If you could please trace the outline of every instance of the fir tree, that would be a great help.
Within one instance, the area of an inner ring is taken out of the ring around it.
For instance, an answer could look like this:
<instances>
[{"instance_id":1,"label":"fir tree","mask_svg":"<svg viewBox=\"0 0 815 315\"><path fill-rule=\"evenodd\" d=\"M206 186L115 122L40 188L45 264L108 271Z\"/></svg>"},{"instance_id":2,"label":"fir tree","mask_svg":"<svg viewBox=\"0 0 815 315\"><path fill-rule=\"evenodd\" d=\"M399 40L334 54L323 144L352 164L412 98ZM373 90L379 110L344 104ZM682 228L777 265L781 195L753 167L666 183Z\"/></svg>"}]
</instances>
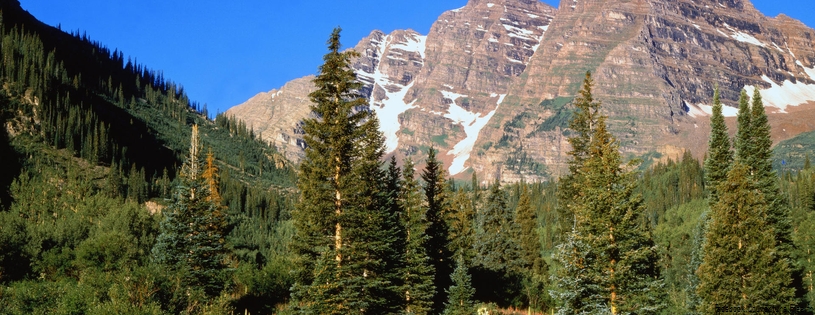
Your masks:
<instances>
[{"instance_id":1,"label":"fir tree","mask_svg":"<svg viewBox=\"0 0 815 315\"><path fill-rule=\"evenodd\" d=\"M182 168L182 180L173 197L173 203L163 212L164 218L160 226L160 234L152 251L155 261L176 270L183 270L186 285L201 289L210 296L217 295L223 289L227 268L225 261L227 250L224 243L227 230L226 213L223 206L214 202L213 195L218 195L217 188L214 190L206 184L203 174L207 173L214 174L217 170L209 168L203 168L199 153L200 147L197 125L193 125L190 152Z\"/></svg>"},{"instance_id":2,"label":"fir tree","mask_svg":"<svg viewBox=\"0 0 815 315\"><path fill-rule=\"evenodd\" d=\"M425 213L426 209L422 206L422 197L419 184L416 180L413 162L410 158L406 158L403 167L403 179L400 194L400 205L403 210L403 224L406 230L405 265L404 276L405 310L405 314L431 314L436 289L434 282L435 270L427 253L427 242L429 237L426 233L428 223Z\"/></svg>"},{"instance_id":3,"label":"fir tree","mask_svg":"<svg viewBox=\"0 0 815 315\"><path fill-rule=\"evenodd\" d=\"M764 196L750 176L748 167L738 161L728 173L727 180L719 185L720 198L711 211L711 220L706 239L703 262L698 271L700 282L698 290L702 300L700 307L703 313L720 313L722 307L736 308L746 312L790 309L794 296L794 290L790 287L791 281L790 266L788 261L779 256L776 245L774 228L767 222L764 216L768 208Z\"/></svg>"},{"instance_id":4,"label":"fir tree","mask_svg":"<svg viewBox=\"0 0 815 315\"><path fill-rule=\"evenodd\" d=\"M471 261L475 255L473 251L474 241L474 233L475 211L473 207L472 199L463 188L459 188L453 195L450 208L447 218L450 229L450 252L457 257L462 256L467 261Z\"/></svg>"},{"instance_id":5,"label":"fir tree","mask_svg":"<svg viewBox=\"0 0 815 315\"><path fill-rule=\"evenodd\" d=\"M336 281L329 286L339 290L331 305L333 311L348 314L377 314L394 312L400 305L397 283L392 283L400 269L391 265L398 249L393 247L398 237L386 184L387 180L380 161L384 150L384 141L376 118L371 111L364 108L366 101L359 92L362 86L351 67L351 59L359 55L353 51L340 52L340 29L336 28L328 40L328 50L319 74L313 81L317 89L310 94L314 116L304 121L306 156L301 164L298 185L302 195L293 214L296 231L292 245L300 260L301 271L294 295L293 307L307 313L318 311L309 307L316 304L322 297L310 294L316 290L311 286L322 286L326 284L316 282L318 275L327 281ZM333 255L335 266L329 270L335 274L331 277L321 274L317 263L326 264L324 255Z\"/></svg>"},{"instance_id":6,"label":"fir tree","mask_svg":"<svg viewBox=\"0 0 815 315\"><path fill-rule=\"evenodd\" d=\"M426 211L425 215L428 222L427 231L427 253L436 272L434 286L438 289L434 299L434 309L441 310L446 299L446 293L439 288L448 288L450 283L449 275L452 271L451 255L449 251L449 228L443 214L448 207L445 176L442 163L436 159L436 150L431 147L428 152L425 168L420 176L424 182L424 188L426 204Z\"/></svg>"},{"instance_id":7,"label":"fir tree","mask_svg":"<svg viewBox=\"0 0 815 315\"><path fill-rule=\"evenodd\" d=\"M708 156L705 162L705 173L706 185L710 192L709 204L715 204L718 200L717 186L726 179L726 175L733 160L733 155L726 125L724 119L718 86L717 86L714 92L712 114L710 119L711 127L711 133L708 146Z\"/></svg>"},{"instance_id":8,"label":"fir tree","mask_svg":"<svg viewBox=\"0 0 815 315\"><path fill-rule=\"evenodd\" d=\"M594 84L591 74L587 71L583 84L578 96L571 103L576 107L569 125L574 136L567 138L571 148L568 154L573 158L568 163L569 173L558 180L558 200L565 201L558 204L560 228L562 232L570 231L574 222L574 211L569 207L577 197L581 180L580 170L589 155L588 149L595 126L600 115L600 103L595 101L592 95L592 89Z\"/></svg>"},{"instance_id":9,"label":"fir tree","mask_svg":"<svg viewBox=\"0 0 815 315\"><path fill-rule=\"evenodd\" d=\"M544 290L548 276L548 267L541 254L542 248L537 230L538 226L537 216L532 207L527 186L525 183L521 183L521 190L517 207L515 213L515 220L519 229L520 234L518 238L520 246L524 277L524 290L531 309L541 309L541 303L540 299L544 294Z\"/></svg>"},{"instance_id":10,"label":"fir tree","mask_svg":"<svg viewBox=\"0 0 815 315\"><path fill-rule=\"evenodd\" d=\"M443 314L446 315L471 315L475 313L475 306L472 299L475 292L471 285L471 277L468 272L463 258L459 257L456 262L456 267L454 271L450 276L453 284L447 290L448 297Z\"/></svg>"},{"instance_id":11,"label":"fir tree","mask_svg":"<svg viewBox=\"0 0 815 315\"><path fill-rule=\"evenodd\" d=\"M749 149L739 156L749 166L751 177L763 194L768 206L766 214L768 223L775 231L774 237L777 245L778 255L789 264L792 271L792 285L795 289L797 306L804 308L807 304L805 300L806 290L804 286L803 271L796 263L795 253L797 252L792 236L793 232L789 200L782 194L778 182L778 177L772 166L773 151L772 149L771 130L760 93L755 89L752 98L750 116L749 140L750 144Z\"/></svg>"},{"instance_id":12,"label":"fir tree","mask_svg":"<svg viewBox=\"0 0 815 315\"><path fill-rule=\"evenodd\" d=\"M750 163L754 162L750 152L754 149L752 126L752 114L750 109L749 98L745 90L740 90L739 107L737 117L738 128L734 142L736 160L741 162L746 165L750 165Z\"/></svg>"},{"instance_id":13,"label":"fir tree","mask_svg":"<svg viewBox=\"0 0 815 315\"><path fill-rule=\"evenodd\" d=\"M643 219L644 207L641 197L633 194L635 186L635 173L623 170L617 142L606 128L605 117L599 116L595 123L574 121L591 119L583 110L594 110L589 107L577 111L572 125L587 126L589 131L588 142L570 141L584 146L581 150L573 149L573 165L578 175L571 178L573 194L562 195L560 202L572 210L574 217L574 228L566 243L559 247L557 257L563 267L554 279L557 289L552 296L561 299L563 307L558 311L563 314L587 312L596 312L654 314L662 308L663 284L660 273L656 247L650 235L650 229ZM579 131L575 137L584 137Z\"/></svg>"},{"instance_id":14,"label":"fir tree","mask_svg":"<svg viewBox=\"0 0 815 315\"><path fill-rule=\"evenodd\" d=\"M517 241L520 230L513 217L513 213L508 209L505 192L500 189L500 184L497 179L491 187L484 209L477 214L475 250L476 254L474 264L489 270L504 273L517 272L522 269L521 260L521 249Z\"/></svg>"}]
</instances>

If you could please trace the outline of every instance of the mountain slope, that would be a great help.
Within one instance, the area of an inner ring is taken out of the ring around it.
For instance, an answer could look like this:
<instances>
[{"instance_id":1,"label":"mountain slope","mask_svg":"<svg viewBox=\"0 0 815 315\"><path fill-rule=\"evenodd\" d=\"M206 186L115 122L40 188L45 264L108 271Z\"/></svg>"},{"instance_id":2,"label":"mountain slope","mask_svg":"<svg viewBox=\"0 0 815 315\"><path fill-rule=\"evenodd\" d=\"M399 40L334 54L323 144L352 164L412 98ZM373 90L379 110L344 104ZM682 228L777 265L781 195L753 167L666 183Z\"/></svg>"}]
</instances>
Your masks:
<instances>
[{"instance_id":1,"label":"mountain slope","mask_svg":"<svg viewBox=\"0 0 815 315\"><path fill-rule=\"evenodd\" d=\"M470 1L466 6L443 13L426 36L411 30L398 30L388 34L375 30L353 48L362 55L354 64L359 79L366 84L363 93L369 97L371 107L380 119L388 151L402 156L411 155L417 160L424 156L431 144L440 150L440 156L454 175L466 170L465 165L481 127L488 121L507 91L513 79L521 74L535 51L555 11L551 6L535 1L502 0L498 1ZM289 117L303 118L308 112L284 98L272 97L270 93L256 95L252 100L227 110L226 114L248 122L264 139L273 141L289 157L302 156L302 148L297 149L297 121ZM279 91L284 95L291 91L299 103L310 90L299 85L304 79L298 79L297 90L287 84ZM274 113L269 116L260 116L262 112ZM296 108L290 111L277 108ZM277 115L290 115L284 119Z\"/></svg>"},{"instance_id":2,"label":"mountain slope","mask_svg":"<svg viewBox=\"0 0 815 315\"><path fill-rule=\"evenodd\" d=\"M3 170L0 180L3 203L8 206L11 201L8 194L9 184L21 174L31 158L25 148L6 147L18 137L24 137L23 143L37 143L57 149L84 160L91 166L102 166L127 178L140 178L149 191L139 197L139 201L154 197L167 197L168 191L157 187L168 187L189 147L190 125L197 124L201 127L203 145L214 153L223 171L225 185L251 191L256 196L285 192L294 185L294 170L275 149L255 139L253 133L240 123L220 117L217 124L201 114L197 104L190 102L180 86L164 78L158 73L124 59L123 54L109 49L78 34L68 34L40 22L21 8L18 1L0 1L2 41L0 53L4 62L0 67L0 100L3 104L0 114L6 148L2 160L9 165L18 165ZM243 209L246 203L237 198L236 211Z\"/></svg>"},{"instance_id":3,"label":"mountain slope","mask_svg":"<svg viewBox=\"0 0 815 315\"><path fill-rule=\"evenodd\" d=\"M595 97L604 103L604 112L609 115L611 128L621 142L623 151L636 156L653 151L675 156L683 149L691 149L699 157L703 154L707 137L706 126L714 85L720 85L724 103L734 107L741 88L758 86L767 104L780 114L787 106L804 105L815 98L812 74L815 60L813 30L787 17L766 18L747 1L685 1L640 0L632 1L563 0L558 13L527 71L515 83L496 117L503 116L504 120L494 120L482 133L479 144L509 138L508 149L489 149L474 164L497 165L519 147L535 160L542 160L555 169L562 169L567 146L562 135L563 122L556 128L546 122L563 111L557 101L573 97L585 72L592 71L596 82ZM525 128L505 128L508 117L536 117L543 123ZM771 115L775 125L783 124L784 120L797 119L791 115ZM780 134L787 130L774 130Z\"/></svg>"},{"instance_id":4,"label":"mountain slope","mask_svg":"<svg viewBox=\"0 0 815 315\"><path fill-rule=\"evenodd\" d=\"M471 0L465 7L442 13L425 38L411 31L397 31L388 35L375 31L354 48L364 56L354 65L386 133L389 151L419 160L431 145L438 148L450 174L465 176L470 168L486 180L498 177L505 181L554 178L563 171L569 148L564 135L572 109L570 104L587 70L593 73L596 82L595 93L625 154L630 157L646 155L679 157L687 148L700 158L706 149L707 126L714 86L720 85L724 103L734 107L740 90L759 88L769 109L775 142L815 129L815 125L800 123L812 116L815 108L815 31L799 22L783 15L773 18L765 17L746 0L613 0L561 0L559 11L539 2L514 0L496 1ZM231 109L226 113L245 120L253 118ZM300 109L293 118L308 114Z\"/></svg>"}]
</instances>

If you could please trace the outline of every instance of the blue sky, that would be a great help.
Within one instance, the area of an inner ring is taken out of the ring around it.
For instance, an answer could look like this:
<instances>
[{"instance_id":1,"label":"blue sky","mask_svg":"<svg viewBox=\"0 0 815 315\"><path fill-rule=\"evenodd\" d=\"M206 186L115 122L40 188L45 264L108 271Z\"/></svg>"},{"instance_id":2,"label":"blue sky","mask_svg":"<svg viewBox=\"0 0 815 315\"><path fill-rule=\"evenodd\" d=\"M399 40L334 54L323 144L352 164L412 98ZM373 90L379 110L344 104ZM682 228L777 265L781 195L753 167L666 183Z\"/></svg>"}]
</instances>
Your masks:
<instances>
[{"instance_id":1,"label":"blue sky","mask_svg":"<svg viewBox=\"0 0 815 315\"><path fill-rule=\"evenodd\" d=\"M316 72L325 51L325 41L335 25L343 27L342 42L350 48L374 29L386 31L411 28L426 35L431 25L442 12L464 6L468 0L322 1L219 0L177 1L144 0L134 1L87 0L20 0L22 7L47 24L61 26L63 30L87 32L88 36L112 49L117 49L149 68L163 72L165 77L183 85L191 99L202 104L206 103L211 113L221 112L248 99L258 93L280 87L289 80ZM753 0L753 4L766 15L774 16L782 12L815 27L815 0ZM557 6L557 0L542 1Z\"/></svg>"}]
</instances>

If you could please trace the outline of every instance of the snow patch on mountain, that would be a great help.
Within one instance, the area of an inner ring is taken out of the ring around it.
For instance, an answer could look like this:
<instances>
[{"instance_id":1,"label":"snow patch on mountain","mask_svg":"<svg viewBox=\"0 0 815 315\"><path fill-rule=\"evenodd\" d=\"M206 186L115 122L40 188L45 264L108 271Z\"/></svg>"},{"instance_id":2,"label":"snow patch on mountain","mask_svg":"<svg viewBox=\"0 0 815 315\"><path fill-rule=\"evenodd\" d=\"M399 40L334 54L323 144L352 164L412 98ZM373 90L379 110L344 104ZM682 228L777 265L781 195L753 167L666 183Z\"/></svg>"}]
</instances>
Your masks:
<instances>
[{"instance_id":1,"label":"snow patch on mountain","mask_svg":"<svg viewBox=\"0 0 815 315\"><path fill-rule=\"evenodd\" d=\"M419 53L424 59L425 42L426 37L416 34L407 38L407 42L401 42L391 43L391 35L385 36L382 41L377 43L377 52L380 59L375 68L373 73L368 73L360 71L357 72L358 77L364 81L372 82L374 90L378 86L385 91L385 96L381 99L377 99L372 95L369 104L380 122L380 131L382 131L385 138L386 152L389 153L394 151L398 146L399 140L397 134L401 129L401 125L399 121L399 115L414 107L414 102L406 103L404 99L407 93L412 87L415 82L411 82L406 85L402 85L397 81L391 80L389 76L381 71L382 60L381 59L385 54L387 48ZM397 59L388 55L387 58Z\"/></svg>"},{"instance_id":2,"label":"snow patch on mountain","mask_svg":"<svg viewBox=\"0 0 815 315\"><path fill-rule=\"evenodd\" d=\"M444 116L461 125L465 132L466 137L455 145L448 153L454 156L453 162L448 169L450 175L456 175L466 170L465 163L469 158L479 133L497 111L506 94L502 94L498 95L497 105L494 110L485 115L468 111L454 102L459 97L466 97L466 95L450 92L442 91L444 97L453 100Z\"/></svg>"},{"instance_id":3,"label":"snow patch on mountain","mask_svg":"<svg viewBox=\"0 0 815 315\"><path fill-rule=\"evenodd\" d=\"M707 117L712 115L712 106L703 104L697 104L695 105L685 102L685 105L689 108L688 115L695 118ZM726 106L722 106L722 112L724 117L736 117L738 113L738 109L733 107Z\"/></svg>"},{"instance_id":4,"label":"snow patch on mountain","mask_svg":"<svg viewBox=\"0 0 815 315\"><path fill-rule=\"evenodd\" d=\"M778 108L781 113L786 113L787 106L795 106L806 103L810 101L815 101L815 84L806 84L800 81L794 83L788 80L786 80L779 85L766 75L762 75L762 79L772 86L767 89L759 89L763 101L766 106L770 106ZM744 87L748 95L752 95L756 87L748 85Z\"/></svg>"},{"instance_id":5,"label":"snow patch on mountain","mask_svg":"<svg viewBox=\"0 0 815 315\"><path fill-rule=\"evenodd\" d=\"M417 34L413 34L410 38L409 36L407 42L395 43L391 46L391 49L400 49L405 51L414 52L418 52L421 56L423 60L425 58L426 42L427 36Z\"/></svg>"},{"instance_id":6,"label":"snow patch on mountain","mask_svg":"<svg viewBox=\"0 0 815 315\"><path fill-rule=\"evenodd\" d=\"M721 30L717 29L718 32L723 35L731 38L737 41L743 42L762 47L767 47L767 45L753 36L733 28L725 23L724 26L733 34L728 34Z\"/></svg>"}]
</instances>

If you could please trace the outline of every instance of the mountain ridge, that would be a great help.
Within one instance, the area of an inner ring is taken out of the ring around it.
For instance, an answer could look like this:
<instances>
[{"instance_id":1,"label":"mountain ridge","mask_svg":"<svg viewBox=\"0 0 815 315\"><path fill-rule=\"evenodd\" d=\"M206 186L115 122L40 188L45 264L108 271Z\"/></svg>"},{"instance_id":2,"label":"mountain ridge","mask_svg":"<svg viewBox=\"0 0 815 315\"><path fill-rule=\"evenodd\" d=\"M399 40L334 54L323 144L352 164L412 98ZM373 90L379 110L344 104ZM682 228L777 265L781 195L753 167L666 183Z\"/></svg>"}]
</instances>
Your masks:
<instances>
[{"instance_id":1,"label":"mountain ridge","mask_svg":"<svg viewBox=\"0 0 815 315\"><path fill-rule=\"evenodd\" d=\"M798 116L815 103L815 31L798 21L782 14L775 18L765 17L748 1L733 0L675 1L653 0L619 1L561 0L559 10L537 1L500 1L472 0L463 7L442 13L424 39L424 52L393 49L370 44L389 36L423 36L411 31L373 32L354 47L364 56L353 65L366 87L364 92L381 121L390 153L420 160L431 144L440 150L440 157L451 174L465 176L475 170L481 179L509 181L544 179L559 175L565 164L568 147L564 135L571 109L569 104L587 70L595 76L597 99L602 101L612 129L628 157L652 153L677 157L687 148L700 158L704 153L707 134L704 128L714 85L720 84L725 105L734 105L742 86L749 90L759 87L771 112L771 124L784 127L798 118L784 113L794 105ZM774 139L781 140L795 135L783 128L774 129ZM792 128L799 132L812 130L809 124ZM246 119L231 108L227 114Z\"/></svg>"}]
</instances>

